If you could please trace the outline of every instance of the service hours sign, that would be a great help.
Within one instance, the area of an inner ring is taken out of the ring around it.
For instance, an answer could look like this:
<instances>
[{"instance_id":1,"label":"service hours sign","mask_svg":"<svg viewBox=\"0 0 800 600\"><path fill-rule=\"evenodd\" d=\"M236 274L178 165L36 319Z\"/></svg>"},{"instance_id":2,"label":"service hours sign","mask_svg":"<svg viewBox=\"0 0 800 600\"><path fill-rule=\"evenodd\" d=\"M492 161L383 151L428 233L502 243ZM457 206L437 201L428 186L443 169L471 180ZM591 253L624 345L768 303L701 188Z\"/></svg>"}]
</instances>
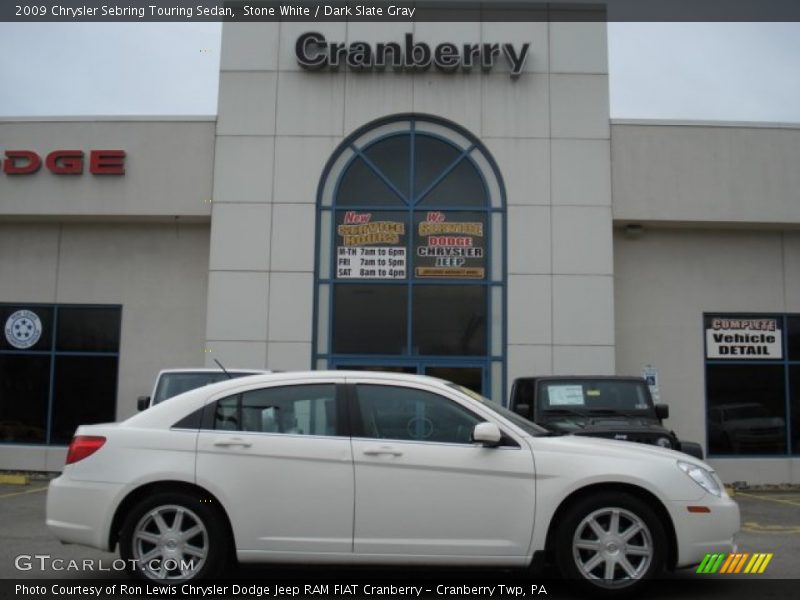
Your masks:
<instances>
[{"instance_id":1,"label":"service hours sign","mask_svg":"<svg viewBox=\"0 0 800 600\"><path fill-rule=\"evenodd\" d=\"M338 211L337 215L336 242L336 279L405 279L407 275L407 248L406 225L407 213L398 212L358 211Z\"/></svg>"}]
</instances>

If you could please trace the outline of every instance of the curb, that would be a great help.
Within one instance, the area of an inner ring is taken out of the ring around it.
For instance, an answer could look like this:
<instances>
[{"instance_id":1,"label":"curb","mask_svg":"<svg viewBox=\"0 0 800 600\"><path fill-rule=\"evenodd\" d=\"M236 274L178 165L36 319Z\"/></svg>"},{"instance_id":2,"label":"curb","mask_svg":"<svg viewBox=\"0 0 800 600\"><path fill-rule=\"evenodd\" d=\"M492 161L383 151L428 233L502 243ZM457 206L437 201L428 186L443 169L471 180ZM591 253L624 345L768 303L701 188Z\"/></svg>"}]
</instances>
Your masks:
<instances>
[{"instance_id":1,"label":"curb","mask_svg":"<svg viewBox=\"0 0 800 600\"><path fill-rule=\"evenodd\" d=\"M29 485L29 478L27 475L19 474L8 474L0 473L0 484L21 485Z\"/></svg>"}]
</instances>

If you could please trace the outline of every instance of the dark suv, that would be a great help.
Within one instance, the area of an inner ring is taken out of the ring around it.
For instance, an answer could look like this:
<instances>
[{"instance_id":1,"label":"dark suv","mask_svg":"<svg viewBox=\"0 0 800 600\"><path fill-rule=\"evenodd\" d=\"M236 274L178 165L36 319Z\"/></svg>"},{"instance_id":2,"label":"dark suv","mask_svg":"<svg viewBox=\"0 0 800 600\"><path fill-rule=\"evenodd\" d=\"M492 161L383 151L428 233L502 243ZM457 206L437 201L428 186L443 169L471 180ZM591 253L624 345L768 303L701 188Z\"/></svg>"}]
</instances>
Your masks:
<instances>
[{"instance_id":1,"label":"dark suv","mask_svg":"<svg viewBox=\"0 0 800 600\"><path fill-rule=\"evenodd\" d=\"M697 443L680 441L674 433L663 426L662 421L670 416L668 406L663 404L654 405L648 385L644 379L636 377L606 376L542 376L518 378L514 381L511 394L510 408L524 417L554 432L599 437L650 444L681 451L699 458L703 458L703 448Z\"/></svg>"}]
</instances>

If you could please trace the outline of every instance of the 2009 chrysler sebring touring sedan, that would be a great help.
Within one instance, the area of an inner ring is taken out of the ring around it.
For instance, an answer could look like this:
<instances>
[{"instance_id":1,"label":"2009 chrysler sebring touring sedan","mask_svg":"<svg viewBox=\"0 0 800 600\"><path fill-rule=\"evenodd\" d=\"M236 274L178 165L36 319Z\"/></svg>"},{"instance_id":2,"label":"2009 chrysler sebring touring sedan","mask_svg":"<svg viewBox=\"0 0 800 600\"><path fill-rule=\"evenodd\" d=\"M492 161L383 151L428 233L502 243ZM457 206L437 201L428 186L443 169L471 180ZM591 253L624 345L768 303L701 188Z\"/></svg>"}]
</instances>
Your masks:
<instances>
[{"instance_id":1,"label":"2009 chrysler sebring touring sedan","mask_svg":"<svg viewBox=\"0 0 800 600\"><path fill-rule=\"evenodd\" d=\"M666 569L696 564L708 553L733 551L740 512L709 465L687 455L650 446L575 436L555 436L492 402L454 384L429 377L371 372L321 372L264 374L227 381L190 391L116 424L81 426L71 444L63 474L51 482L47 503L47 524L60 540L119 552L134 575L152 579L190 579L214 576L234 557L243 562L269 562L521 566L553 561L563 575L589 588L631 589Z\"/></svg>"}]
</instances>

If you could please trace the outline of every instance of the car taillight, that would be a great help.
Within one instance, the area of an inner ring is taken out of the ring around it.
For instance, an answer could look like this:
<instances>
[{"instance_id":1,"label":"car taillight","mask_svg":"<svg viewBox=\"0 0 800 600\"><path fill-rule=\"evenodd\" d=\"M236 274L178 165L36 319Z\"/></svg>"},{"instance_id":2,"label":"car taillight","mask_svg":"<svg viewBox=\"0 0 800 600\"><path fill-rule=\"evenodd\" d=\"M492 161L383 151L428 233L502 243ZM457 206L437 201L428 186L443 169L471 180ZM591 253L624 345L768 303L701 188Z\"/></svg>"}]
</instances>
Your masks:
<instances>
[{"instance_id":1,"label":"car taillight","mask_svg":"<svg viewBox=\"0 0 800 600\"><path fill-rule=\"evenodd\" d=\"M71 442L68 451L65 464L68 465L79 461L91 455L103 446L107 439L102 436L74 436Z\"/></svg>"}]
</instances>

